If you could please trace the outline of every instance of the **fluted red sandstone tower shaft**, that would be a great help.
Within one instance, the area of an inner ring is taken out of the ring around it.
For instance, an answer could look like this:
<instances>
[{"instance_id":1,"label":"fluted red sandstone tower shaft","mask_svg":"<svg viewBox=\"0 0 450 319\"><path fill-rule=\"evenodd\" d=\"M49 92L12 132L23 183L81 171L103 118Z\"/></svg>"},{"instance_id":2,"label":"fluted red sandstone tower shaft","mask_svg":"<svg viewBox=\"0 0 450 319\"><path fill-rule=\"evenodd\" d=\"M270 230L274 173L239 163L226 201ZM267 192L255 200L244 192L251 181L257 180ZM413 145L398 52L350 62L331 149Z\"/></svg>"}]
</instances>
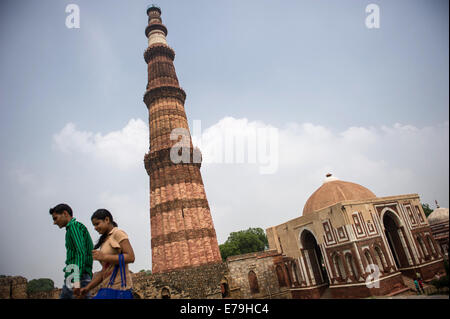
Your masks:
<instances>
[{"instance_id":1,"label":"fluted red sandstone tower shaft","mask_svg":"<svg viewBox=\"0 0 450 319\"><path fill-rule=\"evenodd\" d=\"M148 65L148 82L144 96L144 101L149 111L150 151L144 157L145 168L150 178L150 209L152 260L152 273L158 273L208 264L221 262L221 258L214 227L200 171L200 163L193 163L193 149L184 104L186 95L179 85L173 62L176 53L166 43L167 29L162 23L160 9L153 6L147 9L148 25L145 31L149 45L144 54L145 61ZM189 163L174 163L170 158L171 149L181 138L174 140L170 139L171 131L176 128L186 128L189 149L191 154Z\"/></svg>"}]
</instances>

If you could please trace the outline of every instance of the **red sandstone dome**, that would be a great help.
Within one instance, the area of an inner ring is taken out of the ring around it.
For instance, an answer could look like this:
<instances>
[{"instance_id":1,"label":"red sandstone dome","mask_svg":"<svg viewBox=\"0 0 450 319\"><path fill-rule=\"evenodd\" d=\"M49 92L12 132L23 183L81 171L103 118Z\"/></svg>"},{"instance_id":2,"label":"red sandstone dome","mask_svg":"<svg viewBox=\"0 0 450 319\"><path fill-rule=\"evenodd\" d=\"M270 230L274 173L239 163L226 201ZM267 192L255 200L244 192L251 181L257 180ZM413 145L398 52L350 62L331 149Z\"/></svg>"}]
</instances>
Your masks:
<instances>
[{"instance_id":1,"label":"red sandstone dome","mask_svg":"<svg viewBox=\"0 0 450 319\"><path fill-rule=\"evenodd\" d=\"M303 216L313 213L324 208L346 200L363 200L376 198L376 195L368 189L358 184L350 182L342 181L334 177L330 174L328 174L322 186L315 191L309 198L306 203L303 210Z\"/></svg>"}]
</instances>

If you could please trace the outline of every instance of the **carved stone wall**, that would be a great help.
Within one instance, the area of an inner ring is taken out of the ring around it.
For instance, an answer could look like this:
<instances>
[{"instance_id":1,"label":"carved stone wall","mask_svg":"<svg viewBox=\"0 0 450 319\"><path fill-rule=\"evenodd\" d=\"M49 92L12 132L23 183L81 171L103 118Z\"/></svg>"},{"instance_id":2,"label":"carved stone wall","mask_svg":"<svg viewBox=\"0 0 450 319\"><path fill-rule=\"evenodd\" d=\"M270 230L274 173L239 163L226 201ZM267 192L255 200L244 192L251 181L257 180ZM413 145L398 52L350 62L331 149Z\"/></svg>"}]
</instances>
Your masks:
<instances>
[{"instance_id":1,"label":"carved stone wall","mask_svg":"<svg viewBox=\"0 0 450 319\"><path fill-rule=\"evenodd\" d=\"M233 291L239 289L240 294L236 298L248 299L265 298L275 299L280 298L290 298L289 287L280 287L275 270L274 263L282 256L275 250L258 252L228 257L227 261L230 275L229 279L230 289ZM256 278L258 288L258 292L251 288L251 286L255 287L254 278ZM250 271L252 273L249 277Z\"/></svg>"},{"instance_id":2,"label":"carved stone wall","mask_svg":"<svg viewBox=\"0 0 450 319\"><path fill-rule=\"evenodd\" d=\"M137 297L144 299L160 299L169 297L172 299L222 299L221 286L221 282L228 274L228 269L226 263L217 263L219 264L205 265L183 270L178 270L170 272L153 274L149 275L142 273L133 274L134 291Z\"/></svg>"}]
</instances>

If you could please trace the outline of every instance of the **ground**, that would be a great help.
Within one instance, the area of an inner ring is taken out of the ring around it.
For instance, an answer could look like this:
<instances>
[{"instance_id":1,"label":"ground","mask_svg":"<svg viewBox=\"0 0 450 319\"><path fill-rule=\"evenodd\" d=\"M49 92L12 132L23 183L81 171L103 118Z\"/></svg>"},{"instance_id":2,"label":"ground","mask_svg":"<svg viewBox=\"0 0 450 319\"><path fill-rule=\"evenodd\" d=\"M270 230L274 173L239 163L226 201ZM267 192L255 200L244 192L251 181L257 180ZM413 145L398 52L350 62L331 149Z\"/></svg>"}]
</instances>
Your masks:
<instances>
[{"instance_id":1,"label":"ground","mask_svg":"<svg viewBox=\"0 0 450 319\"><path fill-rule=\"evenodd\" d=\"M401 294L393 296L387 297L389 296L371 297L371 299L449 299L449 295L447 294L443 294L423 295L416 295L418 294L412 291L408 291Z\"/></svg>"}]
</instances>

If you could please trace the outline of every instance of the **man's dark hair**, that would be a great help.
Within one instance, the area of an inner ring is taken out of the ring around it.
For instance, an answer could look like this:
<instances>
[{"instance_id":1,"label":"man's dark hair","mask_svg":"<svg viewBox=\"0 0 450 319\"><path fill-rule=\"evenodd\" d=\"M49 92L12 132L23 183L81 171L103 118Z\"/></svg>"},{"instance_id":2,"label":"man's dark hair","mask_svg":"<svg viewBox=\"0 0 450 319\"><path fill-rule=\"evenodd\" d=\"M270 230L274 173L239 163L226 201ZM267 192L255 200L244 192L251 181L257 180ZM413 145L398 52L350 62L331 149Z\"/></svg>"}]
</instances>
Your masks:
<instances>
[{"instance_id":1,"label":"man's dark hair","mask_svg":"<svg viewBox=\"0 0 450 319\"><path fill-rule=\"evenodd\" d=\"M62 214L64 212L62 211L67 211L67 212L72 218L73 214L71 207L68 205L63 203L57 205L53 208L50 208L49 212L51 216L54 213L58 214Z\"/></svg>"}]
</instances>

